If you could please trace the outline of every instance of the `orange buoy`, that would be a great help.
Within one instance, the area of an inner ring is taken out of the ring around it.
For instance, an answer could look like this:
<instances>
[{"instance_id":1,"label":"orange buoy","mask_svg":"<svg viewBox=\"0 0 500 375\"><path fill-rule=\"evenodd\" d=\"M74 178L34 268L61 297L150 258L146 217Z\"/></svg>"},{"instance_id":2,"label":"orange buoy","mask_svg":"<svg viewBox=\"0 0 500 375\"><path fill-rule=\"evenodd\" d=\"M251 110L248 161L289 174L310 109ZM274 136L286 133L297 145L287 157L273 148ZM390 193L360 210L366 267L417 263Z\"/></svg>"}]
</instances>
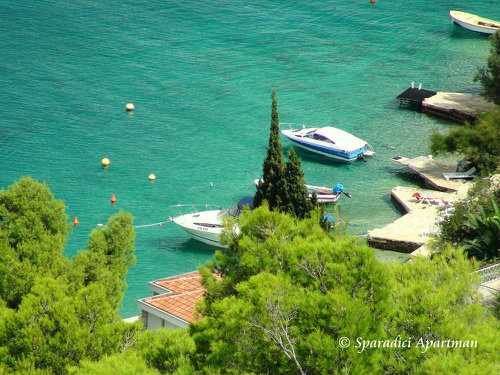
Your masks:
<instances>
[{"instance_id":1,"label":"orange buoy","mask_svg":"<svg viewBox=\"0 0 500 375\"><path fill-rule=\"evenodd\" d=\"M117 201L117 200L115 195L113 194L112 193L111 202L114 203Z\"/></svg>"},{"instance_id":2,"label":"orange buoy","mask_svg":"<svg viewBox=\"0 0 500 375\"><path fill-rule=\"evenodd\" d=\"M77 217L75 216L74 220L73 221L73 225L76 226L79 224L79 221Z\"/></svg>"},{"instance_id":3,"label":"orange buoy","mask_svg":"<svg viewBox=\"0 0 500 375\"><path fill-rule=\"evenodd\" d=\"M159 223L159 227L162 227L162 223Z\"/></svg>"},{"instance_id":4,"label":"orange buoy","mask_svg":"<svg viewBox=\"0 0 500 375\"><path fill-rule=\"evenodd\" d=\"M374 4L375 2L375 0L370 0L371 4Z\"/></svg>"},{"instance_id":5,"label":"orange buoy","mask_svg":"<svg viewBox=\"0 0 500 375\"><path fill-rule=\"evenodd\" d=\"M129 102L128 104L127 102L126 109L128 111L133 111L135 109L134 104Z\"/></svg>"}]
</instances>

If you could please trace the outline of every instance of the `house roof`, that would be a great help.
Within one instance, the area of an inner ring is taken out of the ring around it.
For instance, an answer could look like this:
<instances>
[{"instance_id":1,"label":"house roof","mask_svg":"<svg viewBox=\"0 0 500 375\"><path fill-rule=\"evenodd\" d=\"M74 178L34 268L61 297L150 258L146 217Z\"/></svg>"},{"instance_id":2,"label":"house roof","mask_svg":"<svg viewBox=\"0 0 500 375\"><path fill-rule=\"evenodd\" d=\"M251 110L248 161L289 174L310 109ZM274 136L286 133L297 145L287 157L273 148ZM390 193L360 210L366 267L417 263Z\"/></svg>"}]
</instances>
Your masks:
<instances>
[{"instance_id":1,"label":"house roof","mask_svg":"<svg viewBox=\"0 0 500 375\"><path fill-rule=\"evenodd\" d=\"M166 290L167 293L143 299L142 301L167 313L175 316L187 322L192 322L197 319L194 314L196 304L202 299L205 291L205 287L201 284L202 276L198 271L190 273L157 280L156 279L153 283Z\"/></svg>"}]
</instances>

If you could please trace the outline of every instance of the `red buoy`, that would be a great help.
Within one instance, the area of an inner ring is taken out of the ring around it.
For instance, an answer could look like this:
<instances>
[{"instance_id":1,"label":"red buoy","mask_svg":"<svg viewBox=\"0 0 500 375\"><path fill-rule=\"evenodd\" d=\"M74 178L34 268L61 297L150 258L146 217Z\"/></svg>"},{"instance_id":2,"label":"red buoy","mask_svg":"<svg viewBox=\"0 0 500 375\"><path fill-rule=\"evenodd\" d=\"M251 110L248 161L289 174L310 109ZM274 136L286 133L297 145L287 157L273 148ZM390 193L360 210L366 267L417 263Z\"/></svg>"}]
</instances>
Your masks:
<instances>
[{"instance_id":1,"label":"red buoy","mask_svg":"<svg viewBox=\"0 0 500 375\"><path fill-rule=\"evenodd\" d=\"M159 227L162 227L162 223L159 223Z\"/></svg>"},{"instance_id":2,"label":"red buoy","mask_svg":"<svg viewBox=\"0 0 500 375\"><path fill-rule=\"evenodd\" d=\"M112 193L111 202L114 203L117 201L117 200L115 195L113 194Z\"/></svg>"},{"instance_id":3,"label":"red buoy","mask_svg":"<svg viewBox=\"0 0 500 375\"><path fill-rule=\"evenodd\" d=\"M75 216L74 220L73 221L73 225L76 226L79 224L79 221L77 217Z\"/></svg>"},{"instance_id":4,"label":"red buoy","mask_svg":"<svg viewBox=\"0 0 500 375\"><path fill-rule=\"evenodd\" d=\"M370 0L371 4L374 4L375 2L375 0Z\"/></svg>"}]
</instances>

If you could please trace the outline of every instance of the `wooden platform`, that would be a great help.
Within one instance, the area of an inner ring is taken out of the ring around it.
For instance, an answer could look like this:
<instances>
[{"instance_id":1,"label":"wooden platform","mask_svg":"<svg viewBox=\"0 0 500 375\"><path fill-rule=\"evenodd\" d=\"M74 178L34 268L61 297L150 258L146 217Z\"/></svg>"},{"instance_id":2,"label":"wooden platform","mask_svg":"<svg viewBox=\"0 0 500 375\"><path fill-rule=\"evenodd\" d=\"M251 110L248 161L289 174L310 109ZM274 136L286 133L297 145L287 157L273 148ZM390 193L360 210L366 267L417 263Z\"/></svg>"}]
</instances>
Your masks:
<instances>
[{"instance_id":1,"label":"wooden platform","mask_svg":"<svg viewBox=\"0 0 500 375\"><path fill-rule=\"evenodd\" d=\"M459 180L445 180L443 177L443 173L456 172L456 163L452 164L447 164L425 156L421 156L411 159L400 156L389 159L392 161L400 165L407 167L422 178L428 186L440 191L457 191L463 187L466 182Z\"/></svg>"},{"instance_id":2,"label":"wooden platform","mask_svg":"<svg viewBox=\"0 0 500 375\"><path fill-rule=\"evenodd\" d=\"M423 195L429 195L434 198L438 197L443 199L443 201L451 202L460 198L458 194L452 193L437 192L432 190L421 190L413 188L397 186L391 192L391 197L408 213L383 228L373 230L368 232L367 240L370 246L377 248L408 253L412 253L423 245L429 241L431 232L436 229L436 220L443 212L443 207L434 203L419 203L416 198L412 197L414 193L418 191Z\"/></svg>"},{"instance_id":3,"label":"wooden platform","mask_svg":"<svg viewBox=\"0 0 500 375\"><path fill-rule=\"evenodd\" d=\"M403 102L421 104L425 99L433 96L437 94L437 92L429 90L421 89L413 87L410 87L402 93L395 98Z\"/></svg>"},{"instance_id":4,"label":"wooden platform","mask_svg":"<svg viewBox=\"0 0 500 375\"><path fill-rule=\"evenodd\" d=\"M477 119L478 111L492 111L495 109L495 105L491 102L486 101L482 96L462 93L438 92L436 94L423 100L422 105L422 112L446 118L453 121L461 123L465 123L466 121L473 122Z\"/></svg>"}]
</instances>

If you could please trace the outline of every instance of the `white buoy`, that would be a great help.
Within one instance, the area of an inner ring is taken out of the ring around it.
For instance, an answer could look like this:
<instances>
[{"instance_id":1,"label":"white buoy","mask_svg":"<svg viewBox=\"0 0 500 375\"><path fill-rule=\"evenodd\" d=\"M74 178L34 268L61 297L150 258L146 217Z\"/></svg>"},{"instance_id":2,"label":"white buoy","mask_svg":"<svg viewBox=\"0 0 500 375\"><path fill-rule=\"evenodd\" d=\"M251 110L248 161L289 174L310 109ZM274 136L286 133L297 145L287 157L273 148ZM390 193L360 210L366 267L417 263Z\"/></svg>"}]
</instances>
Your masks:
<instances>
[{"instance_id":1,"label":"white buoy","mask_svg":"<svg viewBox=\"0 0 500 375\"><path fill-rule=\"evenodd\" d=\"M155 175L151 173L148 177L148 178L152 183L156 178L156 176Z\"/></svg>"},{"instance_id":2,"label":"white buoy","mask_svg":"<svg viewBox=\"0 0 500 375\"><path fill-rule=\"evenodd\" d=\"M129 111L133 111L135 109L134 104L129 102L129 103L126 104L126 110Z\"/></svg>"},{"instance_id":3,"label":"white buoy","mask_svg":"<svg viewBox=\"0 0 500 375\"><path fill-rule=\"evenodd\" d=\"M213 188L214 186L213 182L210 182L210 188Z\"/></svg>"}]
</instances>

